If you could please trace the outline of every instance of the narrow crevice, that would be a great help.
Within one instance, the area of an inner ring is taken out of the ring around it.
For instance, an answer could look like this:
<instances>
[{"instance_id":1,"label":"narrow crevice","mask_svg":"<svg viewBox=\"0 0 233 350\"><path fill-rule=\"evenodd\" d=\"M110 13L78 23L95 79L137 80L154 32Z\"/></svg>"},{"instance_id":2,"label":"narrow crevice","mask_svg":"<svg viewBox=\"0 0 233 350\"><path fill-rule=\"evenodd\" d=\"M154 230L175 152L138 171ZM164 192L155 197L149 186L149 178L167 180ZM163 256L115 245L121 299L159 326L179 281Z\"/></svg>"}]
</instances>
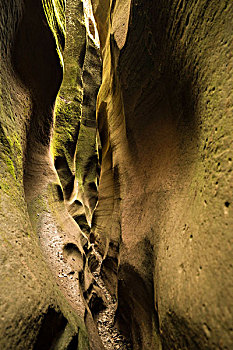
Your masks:
<instances>
[{"instance_id":1,"label":"narrow crevice","mask_svg":"<svg viewBox=\"0 0 233 350\"><path fill-rule=\"evenodd\" d=\"M61 312L57 312L56 310L51 307L47 310L47 311L43 318L37 339L35 344L33 348L33 350L47 350L56 349L56 344L64 331L67 324L67 320Z\"/></svg>"}]
</instances>

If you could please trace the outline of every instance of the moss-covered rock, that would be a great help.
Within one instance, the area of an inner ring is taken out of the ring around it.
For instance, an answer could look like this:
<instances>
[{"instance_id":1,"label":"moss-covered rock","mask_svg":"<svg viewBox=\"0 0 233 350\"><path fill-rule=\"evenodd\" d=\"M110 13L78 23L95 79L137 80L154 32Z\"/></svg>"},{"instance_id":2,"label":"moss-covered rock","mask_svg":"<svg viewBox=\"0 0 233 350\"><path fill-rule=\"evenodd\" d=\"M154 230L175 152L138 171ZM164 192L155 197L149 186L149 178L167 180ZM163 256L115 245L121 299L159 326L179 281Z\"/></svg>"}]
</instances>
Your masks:
<instances>
[{"instance_id":1,"label":"moss-covered rock","mask_svg":"<svg viewBox=\"0 0 233 350\"><path fill-rule=\"evenodd\" d=\"M83 305L80 299L79 305L70 305L51 260L43 246L40 233L42 232L48 244L56 231L70 239L71 227L76 240L78 241L81 233L74 221L64 220L70 217L63 205L59 207L64 216L62 222L56 222L56 217L62 217L61 213L57 214L57 209L61 199L60 185L52 160L50 149L50 139L53 126L53 106L62 78L62 49L64 45L64 2L54 1L43 1L27 2L19 1L3 1L1 5L0 38L0 111L0 244L1 270L0 325L0 349L47 349L52 348L64 350L75 344L78 349L89 349L88 337L83 320Z\"/></svg>"},{"instance_id":2,"label":"moss-covered rock","mask_svg":"<svg viewBox=\"0 0 233 350\"><path fill-rule=\"evenodd\" d=\"M96 204L97 198L97 190L99 159L96 127L96 98L101 80L101 60L98 48L86 31L82 1L68 1L66 13L66 42L64 54L64 77L56 103L55 116L55 124L53 140L52 144L55 163L67 202L68 208L71 202L73 209L75 199L78 199L83 205L89 224L91 220L93 210Z\"/></svg>"}]
</instances>

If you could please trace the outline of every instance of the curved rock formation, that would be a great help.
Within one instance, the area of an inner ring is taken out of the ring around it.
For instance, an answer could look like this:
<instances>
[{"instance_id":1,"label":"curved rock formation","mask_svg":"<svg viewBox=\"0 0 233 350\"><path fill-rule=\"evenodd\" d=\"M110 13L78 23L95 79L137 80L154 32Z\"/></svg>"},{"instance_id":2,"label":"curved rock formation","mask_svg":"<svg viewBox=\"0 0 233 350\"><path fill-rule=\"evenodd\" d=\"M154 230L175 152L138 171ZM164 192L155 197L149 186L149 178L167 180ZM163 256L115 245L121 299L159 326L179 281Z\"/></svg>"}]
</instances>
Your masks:
<instances>
[{"instance_id":1,"label":"curved rock formation","mask_svg":"<svg viewBox=\"0 0 233 350\"><path fill-rule=\"evenodd\" d=\"M50 147L54 116L53 112L55 100L61 83L63 74L61 50L64 46L64 1L7 1L1 2L1 19L0 28L1 50L1 150L1 300L1 335L0 348L5 349L73 349L77 343L80 349L88 349L88 337L82 317L84 306L77 300L81 300L77 283L77 276L73 278L72 288L67 290L62 273L64 268L61 254L64 244L61 240L66 239L82 247L79 239L76 234L77 226L70 216L62 200L63 196L56 170L51 156ZM62 288L67 291L69 303L62 292ZM57 270L57 259L61 270ZM56 274L51 274L51 267Z\"/></svg>"},{"instance_id":2,"label":"curved rock formation","mask_svg":"<svg viewBox=\"0 0 233 350\"><path fill-rule=\"evenodd\" d=\"M118 297L118 324L126 336L131 337L134 349L205 349L230 349L232 345L232 301L231 297L232 275L232 177L232 93L231 84L232 62L232 3L228 1L211 2L205 1L112 1L92 0L99 31L103 64L103 79L97 102L97 117L103 152L99 191L99 202L96 210L93 230L104 258L102 275L112 294Z\"/></svg>"},{"instance_id":3,"label":"curved rock formation","mask_svg":"<svg viewBox=\"0 0 233 350\"><path fill-rule=\"evenodd\" d=\"M233 5L230 0L211 1L203 0L144 0L92 0L93 18L89 0L2 0L0 23L0 109L0 228L1 286L0 309L0 349L111 350L232 349L232 238L233 216L232 91Z\"/></svg>"}]
</instances>

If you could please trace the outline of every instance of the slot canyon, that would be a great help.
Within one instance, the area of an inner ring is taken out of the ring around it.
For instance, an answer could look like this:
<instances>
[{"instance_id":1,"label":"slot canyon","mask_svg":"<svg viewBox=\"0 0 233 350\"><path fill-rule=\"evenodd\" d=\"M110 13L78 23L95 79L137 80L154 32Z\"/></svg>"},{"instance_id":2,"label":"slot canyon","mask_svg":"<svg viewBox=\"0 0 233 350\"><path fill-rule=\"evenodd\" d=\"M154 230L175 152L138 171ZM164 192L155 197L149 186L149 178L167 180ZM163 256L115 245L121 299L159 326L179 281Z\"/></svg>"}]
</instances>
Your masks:
<instances>
[{"instance_id":1,"label":"slot canyon","mask_svg":"<svg viewBox=\"0 0 233 350\"><path fill-rule=\"evenodd\" d=\"M0 0L0 350L233 350L233 37L233 0Z\"/></svg>"}]
</instances>

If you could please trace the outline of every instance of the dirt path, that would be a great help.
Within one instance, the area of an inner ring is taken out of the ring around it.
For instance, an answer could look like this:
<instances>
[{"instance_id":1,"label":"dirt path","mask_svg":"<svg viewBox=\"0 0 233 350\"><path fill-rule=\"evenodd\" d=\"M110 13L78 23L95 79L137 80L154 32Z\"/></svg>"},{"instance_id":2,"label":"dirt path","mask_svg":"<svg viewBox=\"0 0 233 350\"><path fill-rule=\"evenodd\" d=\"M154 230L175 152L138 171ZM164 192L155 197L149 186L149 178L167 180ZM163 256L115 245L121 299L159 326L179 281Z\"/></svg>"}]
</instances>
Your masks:
<instances>
[{"instance_id":1,"label":"dirt path","mask_svg":"<svg viewBox=\"0 0 233 350\"><path fill-rule=\"evenodd\" d=\"M105 349L108 350L132 350L132 347L130 343L124 336L120 334L119 330L115 326L114 321L117 308L117 302L110 294L105 286L103 281L100 276L101 264L102 260L100 255L93 249L94 252L99 262L99 266L95 272L92 273L96 282L101 289L106 299L106 308L102 311L97 314L96 318L97 322L97 326L98 332Z\"/></svg>"}]
</instances>

